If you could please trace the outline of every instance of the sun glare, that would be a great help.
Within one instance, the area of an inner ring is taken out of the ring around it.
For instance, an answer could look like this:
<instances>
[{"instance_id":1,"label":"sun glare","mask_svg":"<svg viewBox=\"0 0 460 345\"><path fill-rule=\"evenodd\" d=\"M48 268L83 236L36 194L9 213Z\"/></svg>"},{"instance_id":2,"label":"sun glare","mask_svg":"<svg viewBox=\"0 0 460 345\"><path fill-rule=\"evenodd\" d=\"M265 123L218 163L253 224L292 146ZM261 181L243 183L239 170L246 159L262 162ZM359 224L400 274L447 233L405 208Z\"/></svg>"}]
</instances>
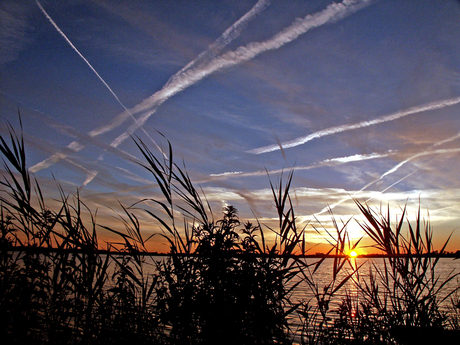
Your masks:
<instances>
[{"instance_id":1,"label":"sun glare","mask_svg":"<svg viewBox=\"0 0 460 345\"><path fill-rule=\"evenodd\" d=\"M354 258L355 258L359 255L358 254L357 252L353 250L354 251L352 251L349 253L349 257Z\"/></svg>"}]
</instances>

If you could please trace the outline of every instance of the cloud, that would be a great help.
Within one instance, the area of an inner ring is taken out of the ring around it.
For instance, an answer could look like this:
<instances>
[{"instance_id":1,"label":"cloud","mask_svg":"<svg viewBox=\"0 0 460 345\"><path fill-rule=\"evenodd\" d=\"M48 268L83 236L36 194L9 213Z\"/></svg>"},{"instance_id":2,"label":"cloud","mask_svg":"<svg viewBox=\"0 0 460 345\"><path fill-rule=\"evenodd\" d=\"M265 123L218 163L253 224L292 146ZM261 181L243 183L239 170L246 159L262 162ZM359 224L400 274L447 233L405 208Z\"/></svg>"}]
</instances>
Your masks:
<instances>
[{"instance_id":1,"label":"cloud","mask_svg":"<svg viewBox=\"0 0 460 345\"><path fill-rule=\"evenodd\" d=\"M234 171L232 172L227 172L214 174L210 174L211 177L228 176L231 175L239 175L244 173L241 171Z\"/></svg>"},{"instance_id":2,"label":"cloud","mask_svg":"<svg viewBox=\"0 0 460 345\"><path fill-rule=\"evenodd\" d=\"M165 88L175 88L174 80L196 66L199 66L209 59L214 57L222 49L238 36L251 19L252 19L267 7L269 2L264 0L260 0L247 13L223 33L209 48L170 79L163 89L151 96L148 100L153 100L153 104L156 108L149 116L155 112L157 107L174 94L183 89L179 89L175 92L164 92ZM116 148L122 142L128 138L130 133L132 133L143 125L148 117L141 117L142 124L135 118L132 113L138 113L146 107L142 105L147 101L143 102L131 110L127 109L114 92L89 62L72 43L43 8L38 0L35 1L37 5L53 26L73 49L84 61L96 75L108 90L110 91L117 101L126 111L117 116L111 124L89 132L88 135L94 137L107 132L119 126L129 117L134 119L134 125L109 145ZM64 153L60 152L32 167L31 170L35 172L49 167L65 157ZM74 142L66 147L75 152L79 151L85 146ZM144 131L161 152L162 151L152 138ZM159 93L159 97L154 97Z\"/></svg>"},{"instance_id":3,"label":"cloud","mask_svg":"<svg viewBox=\"0 0 460 345\"><path fill-rule=\"evenodd\" d=\"M38 0L35 1L37 5L41 11L52 25L65 40L80 57L87 65L104 85L114 97L119 104L127 111L128 110L120 100L119 98L106 82L99 74L86 58L80 52L69 39L53 20L42 6Z\"/></svg>"},{"instance_id":4,"label":"cloud","mask_svg":"<svg viewBox=\"0 0 460 345\"><path fill-rule=\"evenodd\" d=\"M30 172L34 173L51 166L55 163L64 158L70 153L77 152L83 149L85 146L80 143L83 142L87 145L89 143L124 159L129 162L141 162L138 158L122 150L112 147L97 139L86 134L83 134L68 125L57 122L55 119L39 111L32 109L31 115L38 118L42 122L59 132L76 139L68 145L65 149L55 150L56 152L46 159L36 164L29 169ZM46 148L50 148L49 143L43 147Z\"/></svg>"},{"instance_id":5,"label":"cloud","mask_svg":"<svg viewBox=\"0 0 460 345\"><path fill-rule=\"evenodd\" d=\"M128 133L132 133L137 129L139 124L142 125L154 114L159 106L171 97L215 72L245 62L249 61L258 55L267 51L278 49L291 42L312 29L319 27L328 23L332 23L349 15L370 4L370 0L346 0L341 3L334 3L330 5L324 10L297 20L288 27L272 37L272 38L262 42L253 42L244 47L240 47L233 51L228 52L212 60L204 66L190 69L179 73L170 78L170 79L163 88L136 106L132 110L133 114L141 113L137 122L129 127L127 131L115 139L111 144L116 147L129 137ZM117 117L116 121L109 125L98 129L92 132L96 135L104 133L114 128L119 121L127 115L122 113Z\"/></svg>"},{"instance_id":6,"label":"cloud","mask_svg":"<svg viewBox=\"0 0 460 345\"><path fill-rule=\"evenodd\" d=\"M373 153L368 155L364 154L357 154L349 156L343 157L339 157L325 160L321 163L325 164L330 163L328 162L335 163L333 162L344 163L353 162L367 160L371 159L387 157L390 153L384 154Z\"/></svg>"},{"instance_id":7,"label":"cloud","mask_svg":"<svg viewBox=\"0 0 460 345\"><path fill-rule=\"evenodd\" d=\"M244 47L240 47L236 50L228 52L204 64L200 61L206 61L208 55L213 55L220 49L237 37L248 20L260 12L267 4L263 1L258 2L249 12L227 30L223 34L208 51L209 53L199 56L196 61L189 64L190 68L184 68L170 78L163 88L131 109L127 109L119 102L126 110L120 114L109 125L103 126L88 133L90 137L101 135L119 126L129 117L140 114L138 118L126 131L111 142L110 146L117 147L148 120L156 111L161 104L171 97L215 72L252 59L256 56L266 51L278 49L312 29L341 19L357 11L371 2L367 0L346 0L341 3L334 3L328 6L324 10L297 20L291 25L268 40L261 42L253 42ZM79 55L119 101L118 98L90 64L70 41L49 16L37 0L37 5L56 29ZM31 171L35 172L51 166L67 156L64 152L59 152L32 167ZM76 141L66 147L74 152L80 151L84 146ZM97 174L90 172L85 182L89 183Z\"/></svg>"},{"instance_id":8,"label":"cloud","mask_svg":"<svg viewBox=\"0 0 460 345\"><path fill-rule=\"evenodd\" d=\"M250 60L264 52L277 49L292 41L312 29L343 18L353 13L369 3L371 1L363 0L346 0L341 3L334 3L330 5L324 10L297 20L293 24L270 39L262 42L253 42L244 47L240 47L234 51L228 52L212 60L202 67L192 68L186 70L182 70L170 78L163 88L131 109L132 115L141 114L136 123L130 126L127 131L115 139L110 145L116 147L129 137L128 133L132 133L145 123L156 111L159 106L171 97L215 72ZM129 114L125 111L117 116L112 123L94 130L89 133L92 136L103 134L119 126Z\"/></svg>"},{"instance_id":9,"label":"cloud","mask_svg":"<svg viewBox=\"0 0 460 345\"><path fill-rule=\"evenodd\" d=\"M266 0L259 0L253 7L236 22L232 25L214 42L203 52L194 60L181 69L176 75L179 75L193 68L201 66L205 63L216 57L220 52L224 48L240 35L243 30L245 29L249 22L253 19L269 6L270 1Z\"/></svg>"},{"instance_id":10,"label":"cloud","mask_svg":"<svg viewBox=\"0 0 460 345\"><path fill-rule=\"evenodd\" d=\"M92 71L108 90L113 96L118 103L127 113L136 123L137 121L136 119L122 102L116 94L111 88L108 84L100 75L87 59L85 58L53 20L42 6L38 0L35 1L37 5L41 11L52 25L71 47L80 57ZM73 143L67 147L75 152L80 151L84 146L77 143ZM156 143L144 129L142 128L143 131L147 136L157 147L161 151L160 147ZM60 154L55 158L59 159ZM143 125L138 124L138 128ZM94 179L95 174L92 174Z\"/></svg>"},{"instance_id":11,"label":"cloud","mask_svg":"<svg viewBox=\"0 0 460 345\"><path fill-rule=\"evenodd\" d=\"M423 156L434 155L453 154L460 153L460 147L455 149L448 149L428 150L418 153L414 155L399 163L389 170L384 173L378 178L370 182L363 187L358 191L342 199L336 203L327 207L323 208L318 214L322 214L328 212L334 208L342 203L355 197L357 193L359 193L365 190L376 183L380 181L387 176L395 172L404 165L409 162L415 159ZM406 178L413 174L414 172L410 173L395 183L390 186L392 187ZM383 191L379 193L379 198L383 193ZM386 188L384 191L388 190L390 188Z\"/></svg>"},{"instance_id":12,"label":"cloud","mask_svg":"<svg viewBox=\"0 0 460 345\"><path fill-rule=\"evenodd\" d=\"M332 135L350 130L359 129L387 122L396 120L410 115L443 108L455 105L460 103L460 97L449 99L428 103L424 105L413 107L407 110L394 113L389 115L383 116L373 120L365 121L353 124L343 125L332 127L318 131L307 136L302 137L282 143L281 145L284 150L304 144L312 140L326 136ZM261 154L276 151L280 149L279 143L247 151L248 153L257 154Z\"/></svg>"},{"instance_id":13,"label":"cloud","mask_svg":"<svg viewBox=\"0 0 460 345\"><path fill-rule=\"evenodd\" d=\"M333 166L356 162L382 158L397 154L397 151L390 151L386 153L357 154L349 156L339 157L323 160L323 161L306 166L295 166L290 170L297 171L307 170L329 166ZM208 175L214 180L221 179L225 179L235 177L242 177L261 176L281 174L285 169L276 169L268 171L264 170L261 170L250 172L235 171L231 172L216 173ZM205 181L201 181L202 183Z\"/></svg>"},{"instance_id":14,"label":"cloud","mask_svg":"<svg viewBox=\"0 0 460 345\"><path fill-rule=\"evenodd\" d=\"M395 172L404 165L409 162L417 158L429 155L435 155L454 154L460 152L460 148L452 149L441 149L433 150L433 148L440 146L446 143L451 142L459 138L460 138L460 132L458 134L443 140L439 141L435 143L425 150L411 156L398 164L380 176L380 178L374 181L370 184L363 187L366 188L372 184L381 180L385 177ZM413 173L409 174L410 175Z\"/></svg>"}]
</instances>

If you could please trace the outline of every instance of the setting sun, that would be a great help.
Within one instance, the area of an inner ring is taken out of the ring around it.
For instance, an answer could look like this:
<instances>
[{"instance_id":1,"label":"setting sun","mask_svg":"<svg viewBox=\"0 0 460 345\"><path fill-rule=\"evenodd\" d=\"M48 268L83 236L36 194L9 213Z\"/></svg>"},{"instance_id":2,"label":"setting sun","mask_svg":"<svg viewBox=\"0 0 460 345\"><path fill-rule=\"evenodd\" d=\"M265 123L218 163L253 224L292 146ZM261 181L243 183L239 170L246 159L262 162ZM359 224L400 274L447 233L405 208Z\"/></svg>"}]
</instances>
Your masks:
<instances>
[{"instance_id":1,"label":"setting sun","mask_svg":"<svg viewBox=\"0 0 460 345\"><path fill-rule=\"evenodd\" d=\"M358 254L357 252L353 250L354 251L352 251L349 253L349 257L354 258L355 258L359 255Z\"/></svg>"}]
</instances>

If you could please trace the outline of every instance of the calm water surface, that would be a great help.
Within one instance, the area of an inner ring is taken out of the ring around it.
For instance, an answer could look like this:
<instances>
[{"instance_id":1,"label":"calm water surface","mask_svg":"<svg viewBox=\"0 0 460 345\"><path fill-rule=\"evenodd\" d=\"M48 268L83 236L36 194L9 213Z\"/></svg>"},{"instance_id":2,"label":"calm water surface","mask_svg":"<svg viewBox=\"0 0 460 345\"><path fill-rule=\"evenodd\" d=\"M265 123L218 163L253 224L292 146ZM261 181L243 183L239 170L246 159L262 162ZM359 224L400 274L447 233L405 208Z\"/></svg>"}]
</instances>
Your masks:
<instances>
[{"instance_id":1,"label":"calm water surface","mask_svg":"<svg viewBox=\"0 0 460 345\"><path fill-rule=\"evenodd\" d=\"M353 298L358 298L354 301L359 301L357 282L369 281L370 272L376 273L377 269L381 272L385 271L384 259L380 258L359 258L351 260L344 265L343 268L336 278L334 287L336 286L347 276L352 275L352 278L347 281L333 296L330 301L330 310L333 311L347 294ZM307 274L318 288L319 293L324 292L324 287L330 285L334 281L333 272L333 267L334 259L327 258L314 273L312 273L314 265L311 266L311 274ZM438 280L436 286L442 285L445 280L452 276L460 273L460 260L455 260L451 258L441 258L435 267L434 276ZM304 281L301 281L297 288L292 292L291 301L295 303L300 302L309 302L314 308L317 304L314 289ZM436 295L439 300L443 299L447 294L460 286L460 276L453 279L441 289L440 293ZM166 259L166 257L146 257L146 262L145 273L155 273L155 268L154 261L160 261ZM301 327L300 321L297 317L293 317L290 321L291 326L297 340ZM441 305L444 310L448 311L452 304L449 297ZM313 258L303 259L307 265L316 263L319 259ZM302 275L298 274L288 285L288 287L302 279ZM353 267L359 267L358 272L353 274ZM337 313L332 312L329 315L332 319Z\"/></svg>"},{"instance_id":2,"label":"calm water surface","mask_svg":"<svg viewBox=\"0 0 460 345\"><path fill-rule=\"evenodd\" d=\"M358 258L356 259L351 259L349 264L345 264L342 270L338 275L336 281L336 285L346 277L352 273L352 279L349 279L345 285L339 291L338 296L345 296L346 291L352 293L357 291L356 282L369 281L370 271L375 274L378 269L381 272L385 272L384 258ZM437 284L441 285L448 277L456 274L460 274L460 260L455 260L452 258L440 258L434 269L434 276L439 279ZM333 280L333 259L326 259L315 273L311 275L314 281L320 287L328 286ZM293 297L299 300L312 298L314 295L310 287L306 284L301 283L298 288ZM460 285L460 276L453 279L442 289L446 292L454 289ZM305 259L306 264L314 264L318 259L313 258ZM353 267L358 267L358 274L353 274Z\"/></svg>"},{"instance_id":3,"label":"calm water surface","mask_svg":"<svg viewBox=\"0 0 460 345\"><path fill-rule=\"evenodd\" d=\"M358 291L356 284L357 281L361 282L369 280L369 272L372 271L375 275L376 269L385 272L384 259L380 258L356 258L345 264L340 272L337 276L334 286L337 286L344 278L353 273L353 267L359 267L358 274L353 274L352 279L349 279L338 292L334 295L336 300L341 300L347 293L352 294ZM460 260L455 260L452 258L440 258L435 268L434 274L436 278L439 278L437 284L441 285L448 277L456 274L460 274ZM333 265L334 259L328 257L315 272L309 275L318 287L321 293L324 287L330 285L333 280ZM311 287L306 282L301 282L292 294L292 301L296 302L312 300L315 294ZM438 298L443 298L445 294L460 286L460 276L451 280L442 290ZM146 259L147 264L145 273L155 273L155 268L154 261L160 261L166 258L159 256L154 256ZM303 259L307 265L316 263L319 259L314 258ZM298 276L292 280L291 284L295 283L302 279L302 275L298 273ZM311 272L314 266L312 264Z\"/></svg>"}]
</instances>

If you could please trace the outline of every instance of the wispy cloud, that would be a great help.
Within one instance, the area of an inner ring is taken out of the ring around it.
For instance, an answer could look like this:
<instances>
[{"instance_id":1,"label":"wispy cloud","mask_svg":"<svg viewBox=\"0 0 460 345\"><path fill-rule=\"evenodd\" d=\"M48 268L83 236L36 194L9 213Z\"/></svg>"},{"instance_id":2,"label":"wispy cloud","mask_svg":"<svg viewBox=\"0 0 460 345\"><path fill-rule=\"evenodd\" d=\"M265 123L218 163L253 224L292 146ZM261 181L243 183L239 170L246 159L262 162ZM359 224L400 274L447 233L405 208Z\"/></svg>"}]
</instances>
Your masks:
<instances>
[{"instance_id":1,"label":"wispy cloud","mask_svg":"<svg viewBox=\"0 0 460 345\"><path fill-rule=\"evenodd\" d=\"M144 192L147 186L153 182L139 176L135 173L137 169L126 169L115 166L103 161L90 161L74 154L69 150L63 152L67 155L60 162L63 168L74 171L86 176L83 181L76 186L75 182L65 181L59 177L59 184L64 183L76 187L85 187L92 179L97 179L99 185L118 192L133 186L121 182L120 177L125 180L128 179L142 185ZM27 146L45 153L51 153L59 150L56 146L45 138L26 135L23 136ZM131 160L128 155L118 154L128 162ZM133 160L133 165L137 166L136 162L140 162L140 160ZM114 177L114 171L117 175L117 178ZM111 150L116 154L116 149ZM39 178L43 179L44 175Z\"/></svg>"},{"instance_id":2,"label":"wispy cloud","mask_svg":"<svg viewBox=\"0 0 460 345\"><path fill-rule=\"evenodd\" d=\"M59 27L53 19L49 15L38 0L36 0L36 4L44 15L56 30L79 56L103 84L113 96L118 103L135 122L137 122L136 118L132 114L128 108L123 104L117 95L91 64L82 54ZM84 145L74 142L67 147L75 152L80 151L84 146ZM48 164L52 164L60 159L63 154L59 154L52 159L48 161ZM144 129L142 130L152 142L160 149L156 143ZM93 178L97 175L92 172L91 175ZM41 165L34 168L36 169L40 169ZM42 165L46 167L50 165L44 164ZM138 124L138 128L143 125Z\"/></svg>"},{"instance_id":3,"label":"wispy cloud","mask_svg":"<svg viewBox=\"0 0 460 345\"><path fill-rule=\"evenodd\" d=\"M437 142L432 145L425 150L411 156L398 164L380 176L380 178L372 182L364 187L364 189L368 188L371 185L381 180L385 177L395 172L404 165L409 162L417 158L425 156L430 155L438 154L439 155L455 153L460 152L460 149L456 148L457 149L441 149L433 150L434 148L445 144L451 142L460 138L460 132L458 134L443 140ZM401 182L404 178L400 180ZM412 173L408 174L411 175Z\"/></svg>"},{"instance_id":4,"label":"wispy cloud","mask_svg":"<svg viewBox=\"0 0 460 345\"><path fill-rule=\"evenodd\" d=\"M290 170L297 171L307 170L329 166L335 166L350 163L382 158L397 154L397 151L390 151L386 153L357 154L349 156L339 157L327 159L320 162L305 166L295 166ZM249 172L236 171L219 173L210 174L209 176L213 178L213 180L220 179L226 179L234 177L238 177L239 178L243 177L266 176L267 174L274 175L282 173L284 169L277 169L268 171L264 170L261 170Z\"/></svg>"},{"instance_id":5,"label":"wispy cloud","mask_svg":"<svg viewBox=\"0 0 460 345\"><path fill-rule=\"evenodd\" d=\"M336 163L346 163L360 161L386 157L392 153L390 152L391 153L383 154L376 153L368 154L357 154L349 156L344 157L340 157L329 159L324 160L321 164L325 165L325 164L338 162Z\"/></svg>"},{"instance_id":6,"label":"wispy cloud","mask_svg":"<svg viewBox=\"0 0 460 345\"><path fill-rule=\"evenodd\" d=\"M44 15L52 25L71 47L80 57L104 85L114 97L117 101L126 111L128 110L125 106L120 100L119 98L107 83L100 75L91 64L81 53L64 33L55 22L49 15L38 0L36 0L36 4Z\"/></svg>"},{"instance_id":7,"label":"wispy cloud","mask_svg":"<svg viewBox=\"0 0 460 345\"><path fill-rule=\"evenodd\" d=\"M268 40L260 42L253 42L248 45L226 53L210 61L206 65L180 72L172 77L163 88L136 106L132 110L133 114L141 114L138 119L138 122L130 126L127 131L114 140L110 145L117 146L129 137L129 134L137 130L139 124L142 125L154 114L159 106L171 97L213 73L220 70L234 66L241 63L249 61L260 54L272 50L276 50L298 38L301 35L317 27L330 23L335 22L355 12L372 2L369 0L346 0L340 3L334 3L330 5L324 10L307 16L302 19L298 19L291 25ZM109 125L94 131L94 133L102 134L114 128L113 126L126 115L120 114L117 121Z\"/></svg>"},{"instance_id":8,"label":"wispy cloud","mask_svg":"<svg viewBox=\"0 0 460 345\"><path fill-rule=\"evenodd\" d=\"M138 118L126 131L111 142L110 146L117 147L148 120L156 111L158 107L171 97L215 72L250 60L264 52L277 49L291 42L310 30L323 25L334 22L343 18L370 4L370 0L345 0L340 3L334 3L328 6L324 10L297 20L291 25L268 40L261 42L254 42L219 56L206 63L202 64L199 62L206 61L208 54L201 55L196 59L197 63L191 62L188 69L183 69L170 78L164 87L150 97L131 109L127 109L119 115L109 124L89 132L88 135L92 137L105 133L121 125L128 117L140 114ZM267 2L259 1L251 10L224 33L214 46L208 49L210 55L215 54L216 50L221 49L239 34L249 20L265 8ZM32 167L33 172L49 167L67 156L64 152L59 152ZM48 19L58 31L107 87L111 90L95 70L64 34L49 16L37 0L37 4ZM67 147L76 153L85 146L77 142L73 142Z\"/></svg>"},{"instance_id":9,"label":"wispy cloud","mask_svg":"<svg viewBox=\"0 0 460 345\"><path fill-rule=\"evenodd\" d=\"M280 145L276 144L254 149L247 151L248 153L257 154L261 154L276 151L281 149L282 146L283 150L301 145L318 138L332 135L343 132L367 127L399 119L410 115L443 108L455 105L460 103L460 97L438 101L410 108L407 110L394 113L389 115L383 116L373 120L359 122L359 123L336 126L327 128L316 132L309 135L285 142Z\"/></svg>"},{"instance_id":10,"label":"wispy cloud","mask_svg":"<svg viewBox=\"0 0 460 345\"><path fill-rule=\"evenodd\" d=\"M370 182L363 187L358 191L352 194L329 206L324 208L316 214L322 214L328 212L337 206L348 200L352 199L356 194L361 192L365 190L376 183L380 181L387 176L395 172L404 165L409 162L417 158L430 155L436 155L453 154L460 153L460 148L454 149L448 149L428 150L415 154L401 162L396 165L384 173L378 178ZM416 171L413 171L401 179L391 185L392 187L401 182L406 178L413 174ZM390 188L386 188L383 192L379 192L379 195L388 190Z\"/></svg>"},{"instance_id":11,"label":"wispy cloud","mask_svg":"<svg viewBox=\"0 0 460 345\"><path fill-rule=\"evenodd\" d=\"M111 145L116 147L129 137L129 134L137 130L138 126L144 124L150 116L154 114L159 106L171 97L215 72L250 60L264 52L277 49L294 40L303 34L314 28L336 21L353 13L369 3L369 0L346 1L338 4L335 3L330 5L324 10L297 20L290 26L267 41L251 43L234 51L228 52L212 60L204 66L181 71L171 77L163 88L142 102L131 109L132 114L141 114L136 123L130 126L126 132L114 140ZM117 116L117 117L111 124L99 128L90 132L90 135L99 135L107 132L119 126L127 118L127 113L125 112Z\"/></svg>"},{"instance_id":12,"label":"wispy cloud","mask_svg":"<svg viewBox=\"0 0 460 345\"><path fill-rule=\"evenodd\" d=\"M227 172L214 174L210 174L211 177L228 176L231 175L240 175L244 173L241 171L235 171L233 172Z\"/></svg>"},{"instance_id":13,"label":"wispy cloud","mask_svg":"<svg viewBox=\"0 0 460 345\"><path fill-rule=\"evenodd\" d=\"M224 33L193 61L188 64L177 73L176 76L194 68L202 66L207 62L216 57L221 51L224 48L240 35L247 25L252 20L270 5L270 1L266 0L259 0L253 7L236 22L229 27Z\"/></svg>"},{"instance_id":14,"label":"wispy cloud","mask_svg":"<svg viewBox=\"0 0 460 345\"><path fill-rule=\"evenodd\" d=\"M120 143L129 137L129 133L132 133L144 124L146 120L142 119L142 124L132 115L146 109L144 104L146 101L153 100L153 104L147 107L156 106L155 111L157 107L170 97L181 90L171 93L160 92L170 88L175 86L174 80L178 78L189 70L200 66L208 60L212 58L216 55L227 45L238 36L248 23L252 19L268 6L269 2L264 0L260 0L241 18L229 28L204 52L180 71L173 76L163 88L159 92L161 97L153 97L159 93L157 92L148 99L132 109L127 109L110 87L89 62L72 43L45 10L38 0L36 0L37 5L45 16L53 26L72 48L85 62L105 86L112 94L125 111L116 117L111 124L99 128L88 133L91 138L107 132L121 125L126 119L130 117L134 119L134 125L110 144L111 147L118 147ZM35 172L49 167L67 156L62 152L59 152L54 155L39 163L32 167L31 171ZM76 142L72 142L67 148L77 152L85 146ZM144 131L155 144L159 148L151 137Z\"/></svg>"},{"instance_id":15,"label":"wispy cloud","mask_svg":"<svg viewBox=\"0 0 460 345\"><path fill-rule=\"evenodd\" d=\"M129 162L141 162L138 158L118 148L111 147L111 146L96 138L80 132L68 125L59 122L54 118L35 109L29 108L32 111L28 114L38 118L40 122L44 123L54 129L58 132L70 137L76 139L67 146L66 148L58 150L48 158L36 164L30 168L30 172L34 173L46 168L56 163L61 159L65 158L69 153L81 151L85 147L80 143L84 142L86 145L90 144L120 157ZM27 104L22 106L27 108ZM47 148L50 147L48 143Z\"/></svg>"}]
</instances>

